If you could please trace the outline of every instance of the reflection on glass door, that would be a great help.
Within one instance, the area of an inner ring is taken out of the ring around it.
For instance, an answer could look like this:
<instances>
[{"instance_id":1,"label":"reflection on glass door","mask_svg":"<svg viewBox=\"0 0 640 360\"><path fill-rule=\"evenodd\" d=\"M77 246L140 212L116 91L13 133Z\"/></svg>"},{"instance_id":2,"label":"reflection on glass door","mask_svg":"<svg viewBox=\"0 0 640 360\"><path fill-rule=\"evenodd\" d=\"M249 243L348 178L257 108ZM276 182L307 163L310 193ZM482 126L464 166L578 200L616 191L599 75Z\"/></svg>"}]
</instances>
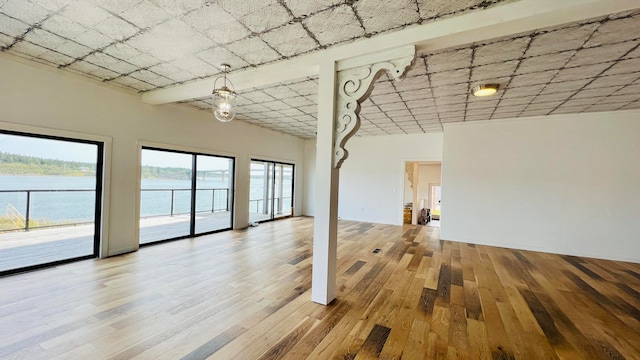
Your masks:
<instances>
[{"instance_id":1,"label":"reflection on glass door","mask_svg":"<svg viewBox=\"0 0 640 360\"><path fill-rule=\"evenodd\" d=\"M293 215L293 187L294 165L267 161L253 160L251 163L249 218L250 222L257 222L266 221Z\"/></svg>"},{"instance_id":2,"label":"reflection on glass door","mask_svg":"<svg viewBox=\"0 0 640 360\"><path fill-rule=\"evenodd\" d=\"M232 192L234 164L233 159L208 155L149 148L142 148L142 155L140 210L140 245L167 240L181 238L230 229L232 222Z\"/></svg>"},{"instance_id":3,"label":"reflection on glass door","mask_svg":"<svg viewBox=\"0 0 640 360\"><path fill-rule=\"evenodd\" d=\"M195 234L206 233L223 229L227 229L231 227L231 215L232 199L230 191L233 185L233 160L228 158L219 157L204 155L196 155L196 165L197 173L196 184Z\"/></svg>"},{"instance_id":4,"label":"reflection on glass door","mask_svg":"<svg viewBox=\"0 0 640 360\"><path fill-rule=\"evenodd\" d=\"M0 275L80 259L96 257L98 253L102 188L102 169L103 147L102 143L80 140L0 131Z\"/></svg>"}]
</instances>

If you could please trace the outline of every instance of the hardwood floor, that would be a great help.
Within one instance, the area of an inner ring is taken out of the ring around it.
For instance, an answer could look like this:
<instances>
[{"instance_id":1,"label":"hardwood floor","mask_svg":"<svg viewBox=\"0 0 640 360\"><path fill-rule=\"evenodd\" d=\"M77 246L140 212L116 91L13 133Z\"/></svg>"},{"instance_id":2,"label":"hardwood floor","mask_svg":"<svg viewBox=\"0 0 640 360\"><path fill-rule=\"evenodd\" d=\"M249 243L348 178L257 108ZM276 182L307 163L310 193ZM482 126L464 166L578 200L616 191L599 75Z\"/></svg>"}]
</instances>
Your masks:
<instances>
[{"instance_id":1,"label":"hardwood floor","mask_svg":"<svg viewBox=\"0 0 640 360\"><path fill-rule=\"evenodd\" d=\"M266 359L436 359L441 358L492 359L640 359L640 264L599 260L440 241L438 227L396 226L340 221L338 257L338 299L327 307L310 302L312 218L295 218L262 224L257 227L153 246L125 256L79 262L44 270L0 278L0 359Z\"/></svg>"}]
</instances>

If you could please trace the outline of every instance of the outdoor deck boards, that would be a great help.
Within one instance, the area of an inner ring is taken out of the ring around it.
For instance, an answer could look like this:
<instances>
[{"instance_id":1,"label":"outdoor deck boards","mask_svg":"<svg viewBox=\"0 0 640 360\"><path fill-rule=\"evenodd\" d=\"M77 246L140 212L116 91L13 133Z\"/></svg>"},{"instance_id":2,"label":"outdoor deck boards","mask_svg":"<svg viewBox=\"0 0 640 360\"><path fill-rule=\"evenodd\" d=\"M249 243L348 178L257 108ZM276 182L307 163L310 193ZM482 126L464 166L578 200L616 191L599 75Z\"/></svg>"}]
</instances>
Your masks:
<instances>
[{"instance_id":1,"label":"outdoor deck boards","mask_svg":"<svg viewBox=\"0 0 640 360\"><path fill-rule=\"evenodd\" d=\"M0 234L0 272L58 261L64 259L76 258L91 255L93 251L93 242L94 224L84 224L83 225L69 226L40 229L34 229L27 232L23 231L10 232ZM140 240L142 244L165 239L187 236L189 232L189 218L185 215L175 215L144 218L140 220ZM196 219L196 233L202 233L231 228L229 212L217 212L215 213L198 213Z\"/></svg>"}]
</instances>

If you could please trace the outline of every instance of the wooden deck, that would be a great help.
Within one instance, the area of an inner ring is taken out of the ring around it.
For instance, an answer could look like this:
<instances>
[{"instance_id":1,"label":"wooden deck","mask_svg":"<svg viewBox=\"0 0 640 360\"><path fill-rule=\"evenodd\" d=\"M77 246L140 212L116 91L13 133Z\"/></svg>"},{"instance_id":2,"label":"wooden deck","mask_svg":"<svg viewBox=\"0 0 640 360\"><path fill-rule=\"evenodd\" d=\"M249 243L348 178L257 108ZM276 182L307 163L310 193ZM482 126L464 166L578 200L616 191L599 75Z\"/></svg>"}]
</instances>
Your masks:
<instances>
[{"instance_id":1,"label":"wooden deck","mask_svg":"<svg viewBox=\"0 0 640 360\"><path fill-rule=\"evenodd\" d=\"M9 359L411 359L640 359L640 264L601 260L440 241L438 228L408 225L398 226L339 221L337 300L327 307L310 302L313 219L291 218L239 231L230 231L144 248L134 253L106 259L83 261L38 271L0 278L0 359Z\"/></svg>"},{"instance_id":2,"label":"wooden deck","mask_svg":"<svg viewBox=\"0 0 640 360\"><path fill-rule=\"evenodd\" d=\"M84 225L70 226L32 230L28 232L21 232L0 233L0 271L20 268L90 255L93 253L93 238L94 228L92 223ZM171 238L189 235L189 217L182 215L144 218L140 220L140 240L142 244ZM231 228L229 212L217 212L215 213L198 213L196 217L196 232L201 233Z\"/></svg>"}]
</instances>

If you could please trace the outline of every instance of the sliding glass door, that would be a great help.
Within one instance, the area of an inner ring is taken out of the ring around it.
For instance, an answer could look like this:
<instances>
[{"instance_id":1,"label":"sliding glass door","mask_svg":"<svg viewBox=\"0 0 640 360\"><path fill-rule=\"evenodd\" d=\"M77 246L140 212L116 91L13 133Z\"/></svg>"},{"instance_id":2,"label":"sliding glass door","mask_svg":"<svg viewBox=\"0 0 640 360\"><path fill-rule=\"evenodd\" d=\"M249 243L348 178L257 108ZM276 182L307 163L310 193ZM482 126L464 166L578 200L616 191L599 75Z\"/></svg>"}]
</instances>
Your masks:
<instances>
[{"instance_id":1,"label":"sliding glass door","mask_svg":"<svg viewBox=\"0 0 640 360\"><path fill-rule=\"evenodd\" d=\"M293 191L294 165L270 161L252 160L251 163L249 218L250 222L257 222L266 221L293 215Z\"/></svg>"},{"instance_id":2,"label":"sliding glass door","mask_svg":"<svg viewBox=\"0 0 640 360\"><path fill-rule=\"evenodd\" d=\"M103 144L98 142L5 131L0 131L0 275L81 259L97 257L99 248L102 189Z\"/></svg>"},{"instance_id":3,"label":"sliding glass door","mask_svg":"<svg viewBox=\"0 0 640 360\"><path fill-rule=\"evenodd\" d=\"M142 148L140 210L140 244L145 244L174 239L182 238L230 229L232 225L232 194L234 162L231 158L161 149Z\"/></svg>"}]
</instances>

